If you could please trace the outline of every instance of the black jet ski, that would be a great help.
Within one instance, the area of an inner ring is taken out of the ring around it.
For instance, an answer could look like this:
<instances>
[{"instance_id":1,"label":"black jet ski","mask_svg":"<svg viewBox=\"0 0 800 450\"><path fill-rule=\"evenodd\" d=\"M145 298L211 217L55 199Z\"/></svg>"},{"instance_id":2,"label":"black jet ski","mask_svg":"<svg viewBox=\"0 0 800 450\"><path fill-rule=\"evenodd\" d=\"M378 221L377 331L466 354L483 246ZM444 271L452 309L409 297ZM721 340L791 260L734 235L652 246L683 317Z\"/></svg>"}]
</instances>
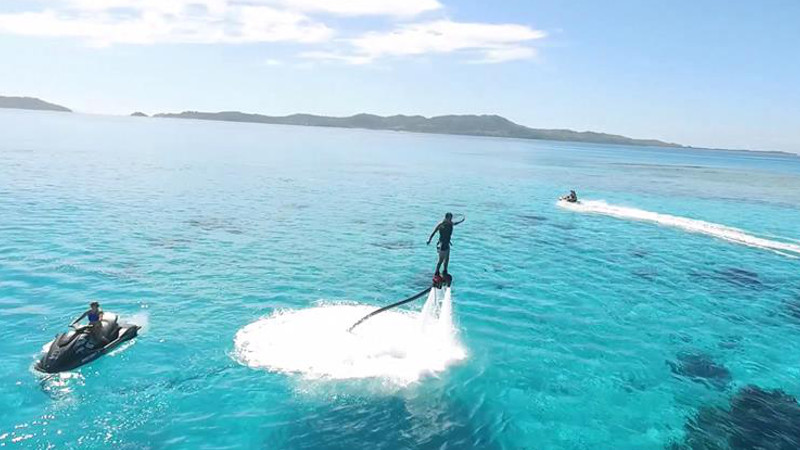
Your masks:
<instances>
[{"instance_id":1,"label":"black jet ski","mask_svg":"<svg viewBox=\"0 0 800 450\"><path fill-rule=\"evenodd\" d=\"M559 197L559 201L564 201L570 203L579 203L577 195L575 191L571 190L569 194Z\"/></svg>"},{"instance_id":2,"label":"black jet ski","mask_svg":"<svg viewBox=\"0 0 800 450\"><path fill-rule=\"evenodd\" d=\"M140 327L132 324L119 324L117 314L105 312L101 320L101 335L105 338L105 342L99 342L93 337L89 326L74 328L67 332L56 336L45 354L35 366L37 370L47 373L56 373L71 370L88 363L96 359L115 348L120 344L136 337Z\"/></svg>"}]
</instances>

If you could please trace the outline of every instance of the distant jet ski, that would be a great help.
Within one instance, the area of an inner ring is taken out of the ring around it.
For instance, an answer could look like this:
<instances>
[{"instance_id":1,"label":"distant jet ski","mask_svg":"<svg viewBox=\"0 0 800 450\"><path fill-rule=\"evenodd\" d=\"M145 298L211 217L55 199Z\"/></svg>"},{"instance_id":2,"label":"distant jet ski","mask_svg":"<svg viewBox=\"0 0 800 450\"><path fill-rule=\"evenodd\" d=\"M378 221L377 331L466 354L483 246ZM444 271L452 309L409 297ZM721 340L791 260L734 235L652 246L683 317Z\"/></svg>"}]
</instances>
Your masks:
<instances>
[{"instance_id":1,"label":"distant jet ski","mask_svg":"<svg viewBox=\"0 0 800 450\"><path fill-rule=\"evenodd\" d=\"M102 317L100 335L105 339L105 343L100 343L93 337L89 326L74 328L67 332L56 336L45 354L35 366L38 371L49 373L56 373L71 370L95 360L115 348L120 344L136 337L141 326L125 324L120 325L116 314L105 312Z\"/></svg>"},{"instance_id":2,"label":"distant jet ski","mask_svg":"<svg viewBox=\"0 0 800 450\"><path fill-rule=\"evenodd\" d=\"M570 193L566 195L559 198L559 201L564 201L570 203L579 203L577 195L575 191L570 189Z\"/></svg>"}]
</instances>

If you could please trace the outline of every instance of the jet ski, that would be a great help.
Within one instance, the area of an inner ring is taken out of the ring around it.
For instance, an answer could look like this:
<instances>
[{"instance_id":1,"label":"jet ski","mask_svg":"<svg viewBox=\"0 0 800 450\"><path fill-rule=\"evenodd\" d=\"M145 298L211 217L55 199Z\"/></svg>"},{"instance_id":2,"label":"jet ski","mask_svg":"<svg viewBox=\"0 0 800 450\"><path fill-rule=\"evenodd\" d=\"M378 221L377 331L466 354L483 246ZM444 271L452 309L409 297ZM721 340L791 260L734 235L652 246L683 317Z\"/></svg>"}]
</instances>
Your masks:
<instances>
[{"instance_id":1,"label":"jet ski","mask_svg":"<svg viewBox=\"0 0 800 450\"><path fill-rule=\"evenodd\" d=\"M559 201L562 201L570 203L579 203L577 195L575 191L571 190L569 194L559 197Z\"/></svg>"},{"instance_id":2,"label":"jet ski","mask_svg":"<svg viewBox=\"0 0 800 450\"><path fill-rule=\"evenodd\" d=\"M106 342L98 342L92 334L90 326L74 328L67 332L56 336L40 361L36 363L35 368L39 371L47 373L56 373L71 370L95 360L115 348L120 344L136 337L140 327L132 324L118 324L118 315L107 312L102 315L100 333Z\"/></svg>"}]
</instances>

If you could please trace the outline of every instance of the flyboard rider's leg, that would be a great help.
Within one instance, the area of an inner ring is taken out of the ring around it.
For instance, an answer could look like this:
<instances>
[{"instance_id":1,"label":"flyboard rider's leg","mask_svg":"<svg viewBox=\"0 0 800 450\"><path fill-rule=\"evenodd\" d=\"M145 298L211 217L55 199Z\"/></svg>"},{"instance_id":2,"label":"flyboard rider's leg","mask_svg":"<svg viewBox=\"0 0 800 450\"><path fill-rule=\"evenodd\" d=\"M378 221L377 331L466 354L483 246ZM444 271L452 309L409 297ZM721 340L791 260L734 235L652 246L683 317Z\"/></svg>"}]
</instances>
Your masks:
<instances>
[{"instance_id":1,"label":"flyboard rider's leg","mask_svg":"<svg viewBox=\"0 0 800 450\"><path fill-rule=\"evenodd\" d=\"M432 283L434 288L441 289L445 285L450 286L452 278L448 273L450 250L449 246L443 250L440 246L438 249L438 261ZM441 265L444 264L444 271L440 273Z\"/></svg>"},{"instance_id":2,"label":"flyboard rider's leg","mask_svg":"<svg viewBox=\"0 0 800 450\"><path fill-rule=\"evenodd\" d=\"M440 269L442 265L445 260L446 253L440 248L437 250L438 254L438 261L436 266L435 275L439 275L440 273ZM447 265L445 265L445 272L447 269Z\"/></svg>"}]
</instances>

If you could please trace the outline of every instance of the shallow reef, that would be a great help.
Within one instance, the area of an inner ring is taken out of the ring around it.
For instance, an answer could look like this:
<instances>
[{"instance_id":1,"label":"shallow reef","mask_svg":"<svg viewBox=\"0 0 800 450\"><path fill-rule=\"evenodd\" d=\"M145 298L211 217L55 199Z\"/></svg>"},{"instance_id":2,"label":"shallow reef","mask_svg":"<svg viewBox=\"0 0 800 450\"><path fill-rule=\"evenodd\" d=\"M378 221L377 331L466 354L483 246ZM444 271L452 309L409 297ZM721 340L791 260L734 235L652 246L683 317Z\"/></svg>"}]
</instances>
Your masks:
<instances>
[{"instance_id":1,"label":"shallow reef","mask_svg":"<svg viewBox=\"0 0 800 450\"><path fill-rule=\"evenodd\" d=\"M791 300L787 301L783 303L783 314L791 319L800 323L800 294L798 294Z\"/></svg>"},{"instance_id":2,"label":"shallow reef","mask_svg":"<svg viewBox=\"0 0 800 450\"><path fill-rule=\"evenodd\" d=\"M667 361L668 366L674 374L706 385L721 390L726 389L732 380L730 371L723 365L714 361L712 357L704 353L696 352L691 353L678 353L676 361Z\"/></svg>"},{"instance_id":3,"label":"shallow reef","mask_svg":"<svg viewBox=\"0 0 800 450\"><path fill-rule=\"evenodd\" d=\"M727 282L741 287L760 288L765 287L759 277L758 273L740 268L724 268L716 271L717 277Z\"/></svg>"},{"instance_id":4,"label":"shallow reef","mask_svg":"<svg viewBox=\"0 0 800 450\"><path fill-rule=\"evenodd\" d=\"M667 450L796 450L800 448L800 405L794 397L779 389L770 390L751 385L741 389L732 397L728 409L715 406L704 406L685 425L685 436L681 442L673 442L666 446Z\"/></svg>"}]
</instances>

